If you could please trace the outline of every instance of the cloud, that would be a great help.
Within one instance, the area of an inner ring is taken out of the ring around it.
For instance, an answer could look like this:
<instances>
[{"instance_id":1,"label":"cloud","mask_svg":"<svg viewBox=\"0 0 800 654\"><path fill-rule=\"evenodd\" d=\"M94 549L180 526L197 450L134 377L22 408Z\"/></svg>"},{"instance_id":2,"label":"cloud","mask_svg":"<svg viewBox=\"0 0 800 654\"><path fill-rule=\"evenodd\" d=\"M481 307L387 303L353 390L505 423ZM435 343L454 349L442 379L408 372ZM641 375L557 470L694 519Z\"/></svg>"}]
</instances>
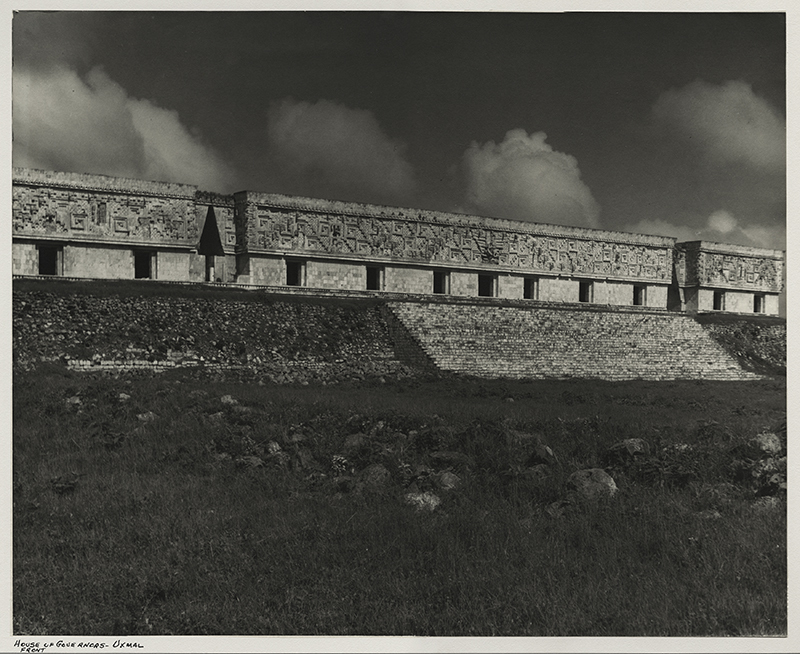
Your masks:
<instances>
[{"instance_id":1,"label":"cloud","mask_svg":"<svg viewBox=\"0 0 800 654\"><path fill-rule=\"evenodd\" d=\"M781 250L785 249L786 235L785 226L769 226L752 224L742 225L734 215L725 209L720 209L712 212L705 221L696 229L685 224L681 225L660 219L646 219L625 227L625 231L655 235L675 237L680 242L686 241L703 240L763 248Z\"/></svg>"},{"instance_id":2,"label":"cloud","mask_svg":"<svg viewBox=\"0 0 800 654\"><path fill-rule=\"evenodd\" d=\"M409 201L417 189L412 167L405 158L405 145L386 135L373 114L367 110L353 109L328 100L322 100L312 103L287 98L270 105L267 129L271 158L283 170L282 183L293 192L332 198L379 202Z\"/></svg>"},{"instance_id":3,"label":"cloud","mask_svg":"<svg viewBox=\"0 0 800 654\"><path fill-rule=\"evenodd\" d=\"M177 112L161 108L149 101L130 97L125 90L96 67L83 80L72 70L65 68L38 70L17 67L13 72L13 165L76 172L83 172L194 184L206 190L228 191L234 177L232 170L214 151L182 124Z\"/></svg>"},{"instance_id":4,"label":"cloud","mask_svg":"<svg viewBox=\"0 0 800 654\"><path fill-rule=\"evenodd\" d=\"M781 171L785 168L786 146L786 120L765 100L755 95L750 85L741 81L729 81L719 86L698 80L680 89L673 89L662 93L654 104L652 112L657 124L690 141L703 152L709 160L719 163L741 163L769 171Z\"/></svg>"},{"instance_id":5,"label":"cloud","mask_svg":"<svg viewBox=\"0 0 800 654\"><path fill-rule=\"evenodd\" d=\"M718 232L722 234L728 234L734 230L737 226L737 221L735 217L726 210L716 210L708 217L708 226L709 230Z\"/></svg>"},{"instance_id":6,"label":"cloud","mask_svg":"<svg viewBox=\"0 0 800 654\"><path fill-rule=\"evenodd\" d=\"M686 225L678 225L662 219L644 219L636 223L626 226L622 229L627 232L660 236L674 237L680 242L698 240L702 240L702 230L695 230Z\"/></svg>"},{"instance_id":7,"label":"cloud","mask_svg":"<svg viewBox=\"0 0 800 654\"><path fill-rule=\"evenodd\" d=\"M465 193L468 211L514 220L588 227L596 227L598 223L599 207L588 188L581 180L577 160L572 156L554 150L546 141L546 133L539 132L528 135L524 129L514 129L507 132L503 141L497 145L493 140L481 145L474 141L462 156L461 169L465 184Z\"/></svg>"}]
</instances>

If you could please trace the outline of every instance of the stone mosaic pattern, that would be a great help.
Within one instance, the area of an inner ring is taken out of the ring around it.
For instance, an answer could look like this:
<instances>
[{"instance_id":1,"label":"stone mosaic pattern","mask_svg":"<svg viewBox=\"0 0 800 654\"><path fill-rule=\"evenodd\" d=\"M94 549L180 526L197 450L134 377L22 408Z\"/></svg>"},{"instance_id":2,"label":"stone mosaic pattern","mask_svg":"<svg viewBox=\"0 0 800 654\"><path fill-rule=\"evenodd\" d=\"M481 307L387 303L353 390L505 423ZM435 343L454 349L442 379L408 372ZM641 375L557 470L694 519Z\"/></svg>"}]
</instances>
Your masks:
<instances>
[{"instance_id":1,"label":"stone mosaic pattern","mask_svg":"<svg viewBox=\"0 0 800 654\"><path fill-rule=\"evenodd\" d=\"M318 213L253 204L237 207L241 247L253 252L288 251L402 260L441 265L490 265L548 274L572 274L668 282L672 274L672 247L591 238L591 230L582 230L580 237L525 233L523 223L515 230L486 227L468 221L461 225L419 220L341 214L329 212Z\"/></svg>"},{"instance_id":2,"label":"stone mosaic pattern","mask_svg":"<svg viewBox=\"0 0 800 654\"><path fill-rule=\"evenodd\" d=\"M152 197L114 194L65 188L32 187L13 185L13 229L15 236L32 236L82 240L194 246L200 238L193 200L184 198Z\"/></svg>"},{"instance_id":3,"label":"stone mosaic pattern","mask_svg":"<svg viewBox=\"0 0 800 654\"><path fill-rule=\"evenodd\" d=\"M746 289L750 291L781 292L783 288L783 255L762 256L709 251L702 249L685 249L677 248L676 253L676 268L679 284L687 286L705 286L717 288Z\"/></svg>"}]
</instances>

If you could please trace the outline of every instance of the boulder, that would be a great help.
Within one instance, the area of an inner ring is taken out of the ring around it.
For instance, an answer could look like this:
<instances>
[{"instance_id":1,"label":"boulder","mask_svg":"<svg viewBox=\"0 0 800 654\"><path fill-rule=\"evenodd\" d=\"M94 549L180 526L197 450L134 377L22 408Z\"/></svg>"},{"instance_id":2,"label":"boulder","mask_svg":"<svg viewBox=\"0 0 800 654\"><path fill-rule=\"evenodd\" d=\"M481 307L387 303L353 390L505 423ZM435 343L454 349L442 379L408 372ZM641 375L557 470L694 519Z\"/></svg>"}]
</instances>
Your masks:
<instances>
[{"instance_id":1,"label":"boulder","mask_svg":"<svg viewBox=\"0 0 800 654\"><path fill-rule=\"evenodd\" d=\"M405 495L405 502L412 505L419 511L434 511L441 503L441 499L435 494L429 491L424 492L410 492Z\"/></svg>"},{"instance_id":2,"label":"boulder","mask_svg":"<svg viewBox=\"0 0 800 654\"><path fill-rule=\"evenodd\" d=\"M436 477L436 483L439 488L444 491L453 490L460 484L461 480L459 476L452 472L448 471L441 471Z\"/></svg>"},{"instance_id":3,"label":"boulder","mask_svg":"<svg viewBox=\"0 0 800 654\"><path fill-rule=\"evenodd\" d=\"M143 413L137 414L137 419L142 422L150 422L154 421L158 416L152 411L148 411Z\"/></svg>"},{"instance_id":4,"label":"boulder","mask_svg":"<svg viewBox=\"0 0 800 654\"><path fill-rule=\"evenodd\" d=\"M650 454L650 447L646 440L639 438L628 438L613 445L607 450L610 458L620 461L628 461Z\"/></svg>"},{"instance_id":5,"label":"boulder","mask_svg":"<svg viewBox=\"0 0 800 654\"><path fill-rule=\"evenodd\" d=\"M610 497L616 494L617 487L613 478L602 469L598 468L579 470L571 474L567 481L568 486L580 496L586 499L594 499L604 497Z\"/></svg>"},{"instance_id":6,"label":"boulder","mask_svg":"<svg viewBox=\"0 0 800 654\"><path fill-rule=\"evenodd\" d=\"M224 405L229 406L234 406L239 404L238 400L237 400L231 395L224 395L220 398L220 402Z\"/></svg>"},{"instance_id":7,"label":"boulder","mask_svg":"<svg viewBox=\"0 0 800 654\"><path fill-rule=\"evenodd\" d=\"M345 439L343 448L346 453L353 453L359 449L366 443L368 438L366 434L360 432L348 435Z\"/></svg>"},{"instance_id":8,"label":"boulder","mask_svg":"<svg viewBox=\"0 0 800 654\"><path fill-rule=\"evenodd\" d=\"M773 456L779 454L782 449L782 443L780 437L774 433L768 432L764 432L754 437L750 442L753 447L764 455Z\"/></svg>"},{"instance_id":9,"label":"boulder","mask_svg":"<svg viewBox=\"0 0 800 654\"><path fill-rule=\"evenodd\" d=\"M548 446L540 442L537 442L534 447L533 451L526 462L526 467L533 467L541 464L550 465L556 462L556 458L552 449Z\"/></svg>"},{"instance_id":10,"label":"boulder","mask_svg":"<svg viewBox=\"0 0 800 654\"><path fill-rule=\"evenodd\" d=\"M359 475L359 480L364 488L376 490L385 487L391 480L390 472L382 465L377 462L366 467Z\"/></svg>"}]
</instances>

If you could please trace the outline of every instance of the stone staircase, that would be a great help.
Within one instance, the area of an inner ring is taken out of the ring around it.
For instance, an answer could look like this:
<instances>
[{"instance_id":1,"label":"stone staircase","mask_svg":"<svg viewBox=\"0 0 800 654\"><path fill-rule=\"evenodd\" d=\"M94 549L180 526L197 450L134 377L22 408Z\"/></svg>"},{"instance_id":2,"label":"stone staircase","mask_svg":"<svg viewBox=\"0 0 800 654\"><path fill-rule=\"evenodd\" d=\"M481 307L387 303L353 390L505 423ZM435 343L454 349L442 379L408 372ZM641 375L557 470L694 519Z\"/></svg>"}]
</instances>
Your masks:
<instances>
[{"instance_id":1,"label":"stone staircase","mask_svg":"<svg viewBox=\"0 0 800 654\"><path fill-rule=\"evenodd\" d=\"M602 310L595 308L561 308L432 303L390 302L388 306L439 369L486 378L582 378L612 380L673 380L680 379L747 380L760 379L759 375L743 370L735 358L725 352L702 326L689 316L667 313Z\"/></svg>"}]
</instances>

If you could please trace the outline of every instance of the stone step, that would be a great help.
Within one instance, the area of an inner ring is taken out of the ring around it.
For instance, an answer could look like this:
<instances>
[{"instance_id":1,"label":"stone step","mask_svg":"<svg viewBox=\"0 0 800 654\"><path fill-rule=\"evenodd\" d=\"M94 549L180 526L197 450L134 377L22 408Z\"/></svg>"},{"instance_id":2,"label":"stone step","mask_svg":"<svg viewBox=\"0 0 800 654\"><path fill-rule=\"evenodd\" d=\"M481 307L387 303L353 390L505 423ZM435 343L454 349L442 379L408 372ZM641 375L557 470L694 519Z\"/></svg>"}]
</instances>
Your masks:
<instances>
[{"instance_id":1,"label":"stone step","mask_svg":"<svg viewBox=\"0 0 800 654\"><path fill-rule=\"evenodd\" d=\"M560 309L454 305L397 302L389 305L390 309L405 326L423 350L439 369L485 377L534 378L579 377L606 379L757 379L761 376L743 370L735 359L726 353L701 326L689 316L674 314L661 315Z\"/></svg>"}]
</instances>

